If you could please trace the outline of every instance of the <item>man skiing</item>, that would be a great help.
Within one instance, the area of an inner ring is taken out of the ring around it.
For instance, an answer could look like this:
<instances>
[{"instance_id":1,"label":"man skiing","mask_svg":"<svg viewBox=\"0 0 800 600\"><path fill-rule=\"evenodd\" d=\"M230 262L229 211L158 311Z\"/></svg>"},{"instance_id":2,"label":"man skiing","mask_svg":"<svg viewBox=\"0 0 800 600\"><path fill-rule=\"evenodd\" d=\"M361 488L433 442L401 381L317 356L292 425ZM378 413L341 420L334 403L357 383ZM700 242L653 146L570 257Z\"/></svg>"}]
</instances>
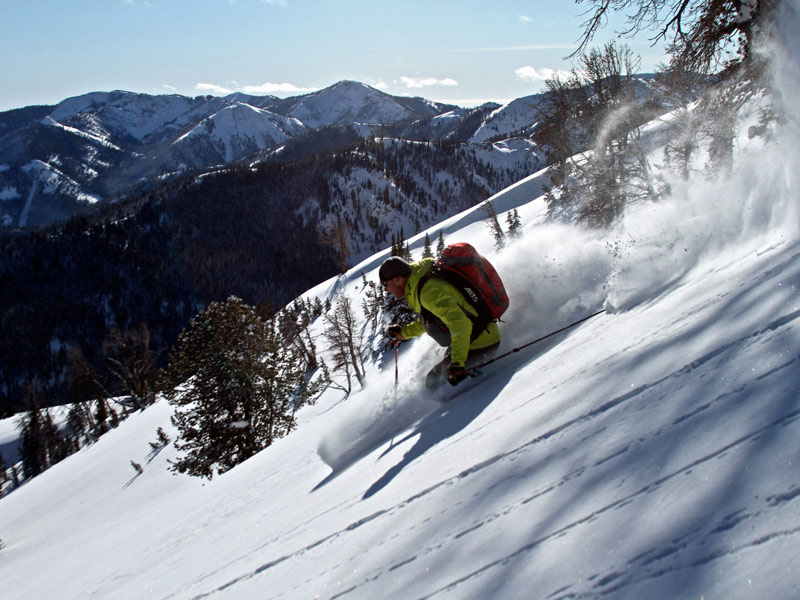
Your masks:
<instances>
[{"instance_id":1,"label":"man skiing","mask_svg":"<svg viewBox=\"0 0 800 600\"><path fill-rule=\"evenodd\" d=\"M470 365L477 364L496 352L500 341L500 333L497 324L491 320L479 322L478 312L455 286L441 278L431 277L429 273L436 262L433 258L426 258L418 262L410 263L399 257L390 257L380 266L379 275L382 286L399 300L405 298L410 308L421 315L420 319L404 326L393 324L386 330L389 336L398 340L406 340L427 333L443 346L448 346L448 351L443 361L438 364L427 374L426 383L427 387L436 387L445 377L453 387L467 377Z\"/></svg>"}]
</instances>

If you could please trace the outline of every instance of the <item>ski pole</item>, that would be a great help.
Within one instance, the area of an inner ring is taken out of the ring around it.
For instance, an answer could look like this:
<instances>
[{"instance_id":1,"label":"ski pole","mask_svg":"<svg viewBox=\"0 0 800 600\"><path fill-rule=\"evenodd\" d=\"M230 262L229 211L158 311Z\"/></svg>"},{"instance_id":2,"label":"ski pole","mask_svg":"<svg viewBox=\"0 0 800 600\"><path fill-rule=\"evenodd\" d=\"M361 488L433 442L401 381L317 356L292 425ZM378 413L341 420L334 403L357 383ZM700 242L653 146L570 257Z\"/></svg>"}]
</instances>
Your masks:
<instances>
[{"instance_id":1,"label":"ski pole","mask_svg":"<svg viewBox=\"0 0 800 600\"><path fill-rule=\"evenodd\" d=\"M472 370L479 369L495 362L512 354L520 351L525 348L542 341L566 330L576 326L607 311L603 309L585 317L577 321L525 344L519 347L514 348L510 351L479 364L472 367L469 369Z\"/></svg>"},{"instance_id":2,"label":"ski pole","mask_svg":"<svg viewBox=\"0 0 800 600\"><path fill-rule=\"evenodd\" d=\"M397 389L399 376L398 369L398 354L399 340L394 339L395 359L395 390Z\"/></svg>"}]
</instances>

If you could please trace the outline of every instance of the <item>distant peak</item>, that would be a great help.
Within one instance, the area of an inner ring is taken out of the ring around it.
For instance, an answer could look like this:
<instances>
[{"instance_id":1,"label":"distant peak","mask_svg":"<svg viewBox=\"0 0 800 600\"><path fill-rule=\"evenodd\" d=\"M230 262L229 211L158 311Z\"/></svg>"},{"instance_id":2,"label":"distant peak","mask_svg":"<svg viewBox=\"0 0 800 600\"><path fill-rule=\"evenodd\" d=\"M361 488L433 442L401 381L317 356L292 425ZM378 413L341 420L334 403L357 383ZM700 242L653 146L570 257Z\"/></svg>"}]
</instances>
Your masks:
<instances>
[{"instance_id":1,"label":"distant peak","mask_svg":"<svg viewBox=\"0 0 800 600\"><path fill-rule=\"evenodd\" d=\"M364 88L368 88L371 87L359 81L351 80L342 80L330 87L344 86L348 86Z\"/></svg>"},{"instance_id":2,"label":"distant peak","mask_svg":"<svg viewBox=\"0 0 800 600\"><path fill-rule=\"evenodd\" d=\"M364 83L352 80L342 80L320 91L323 92L327 90L330 91L332 90L339 91L377 92L382 93L374 88Z\"/></svg>"}]
</instances>

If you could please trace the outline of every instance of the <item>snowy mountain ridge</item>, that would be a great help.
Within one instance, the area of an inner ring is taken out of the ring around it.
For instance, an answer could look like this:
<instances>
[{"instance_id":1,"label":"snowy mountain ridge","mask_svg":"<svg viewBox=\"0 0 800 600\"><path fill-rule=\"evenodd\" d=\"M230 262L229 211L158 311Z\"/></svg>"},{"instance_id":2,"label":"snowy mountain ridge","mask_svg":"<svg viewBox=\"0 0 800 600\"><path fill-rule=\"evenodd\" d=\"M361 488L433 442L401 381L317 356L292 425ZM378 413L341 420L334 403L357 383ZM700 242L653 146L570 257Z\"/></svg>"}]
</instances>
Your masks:
<instances>
[{"instance_id":1,"label":"snowy mountain ridge","mask_svg":"<svg viewBox=\"0 0 800 600\"><path fill-rule=\"evenodd\" d=\"M0 224L4 226L24 226L50 222L79 211L83 203L78 197L108 198L125 190L140 181L188 170L206 169L240 160L319 128L362 123L385 126L404 121L427 119L453 108L417 98L394 97L357 82L345 81L316 92L282 100L271 96L261 97L233 94L225 98L206 96L191 98L175 95L154 96L123 91L95 92L67 99L53 107L36 107L29 118L24 118L25 108L0 114L0 164L5 167L0 174L0 185L5 191ZM23 168L33 160L61 165L59 182L44 192L38 181ZM35 207L24 220L20 218L26 200ZM90 168L92 177L85 176Z\"/></svg>"},{"instance_id":2,"label":"snowy mountain ridge","mask_svg":"<svg viewBox=\"0 0 800 600\"><path fill-rule=\"evenodd\" d=\"M237 159L280 144L295 136L300 135L306 130L304 124L295 118L287 118L247 104L236 104L226 107L203 120L173 143L174 147L180 148L184 145L191 146L193 141L203 137L219 155L218 163L228 163Z\"/></svg>"},{"instance_id":3,"label":"snowy mountain ridge","mask_svg":"<svg viewBox=\"0 0 800 600\"><path fill-rule=\"evenodd\" d=\"M498 361L488 377L449 402L420 388L420 378L443 351L426 337L401 345L398 360L400 383L395 388L393 352L368 365L367 386L345 398L333 388L302 413L298 430L211 482L172 476L167 469L174 447L156 453L149 447L158 426L169 430L170 406L163 400L0 500L0 572L7 597L214 599L262 598L523 600L726 598L797 598L800 588L794 558L799 550L800 360L800 154L797 106L784 106L790 117L763 136L748 135L762 108L756 98L742 111L731 172L712 179L672 180L671 192L658 202L630 205L618 227L605 233L547 220L539 173L490 198L497 212L518 208L525 236L497 251L477 207L442 222L426 233L472 243L489 257L505 281L512 303L502 325L504 353L605 307L607 312L563 333ZM363 277L373 281L385 252L306 292L309 298L360 297ZM795 98L800 86L799 53L777 49L775 77L783 98ZM409 241L418 257L424 235ZM144 465L141 475L129 468L131 459Z\"/></svg>"},{"instance_id":4,"label":"snowy mountain ridge","mask_svg":"<svg viewBox=\"0 0 800 600\"><path fill-rule=\"evenodd\" d=\"M322 93L312 93L277 104L275 108L297 119L312 128L351 123L388 124L435 116L452 107L434 103L420 99L406 99L391 96L355 81L342 81L331 86Z\"/></svg>"}]
</instances>

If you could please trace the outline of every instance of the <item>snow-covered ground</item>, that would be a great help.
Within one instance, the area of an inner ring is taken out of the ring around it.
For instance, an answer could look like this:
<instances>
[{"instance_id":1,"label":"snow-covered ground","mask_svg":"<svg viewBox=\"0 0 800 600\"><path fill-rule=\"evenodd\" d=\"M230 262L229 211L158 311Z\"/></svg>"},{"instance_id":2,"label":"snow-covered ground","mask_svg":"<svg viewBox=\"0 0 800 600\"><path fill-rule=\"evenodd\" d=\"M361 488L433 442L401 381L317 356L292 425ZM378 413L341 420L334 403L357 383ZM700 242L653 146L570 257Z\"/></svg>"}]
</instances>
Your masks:
<instances>
[{"instance_id":1,"label":"snow-covered ground","mask_svg":"<svg viewBox=\"0 0 800 600\"><path fill-rule=\"evenodd\" d=\"M169 426L170 406L162 401L0 500L0 574L4 599L176 599L225 598L465 599L682 598L787 600L800 597L800 294L800 146L796 105L778 136L767 139L740 134L732 173L720 179L673 186L673 194L659 203L633 206L618 229L606 236L545 221L543 200L528 198L541 183L536 175L494 198L498 213L518 205L526 235L500 252L491 250L490 233L476 210L442 223L448 241L465 240L487 253L506 282L513 302L502 327L506 351L604 307L607 312L561 334L498 361L492 375L445 404L421 391L418 380L440 350L425 338L403 345L399 358L400 386L394 390L394 353L368 368L368 386L345 400L333 391L302 413L299 429L228 473L209 482L167 472L173 448L151 455L156 428ZM309 293L345 292L358 299L362 273L374 278L380 255L357 266L345 279L325 283ZM798 96L797 58L778 62L776 81L788 102ZM140 476L130 467L131 459L144 465Z\"/></svg>"}]
</instances>

